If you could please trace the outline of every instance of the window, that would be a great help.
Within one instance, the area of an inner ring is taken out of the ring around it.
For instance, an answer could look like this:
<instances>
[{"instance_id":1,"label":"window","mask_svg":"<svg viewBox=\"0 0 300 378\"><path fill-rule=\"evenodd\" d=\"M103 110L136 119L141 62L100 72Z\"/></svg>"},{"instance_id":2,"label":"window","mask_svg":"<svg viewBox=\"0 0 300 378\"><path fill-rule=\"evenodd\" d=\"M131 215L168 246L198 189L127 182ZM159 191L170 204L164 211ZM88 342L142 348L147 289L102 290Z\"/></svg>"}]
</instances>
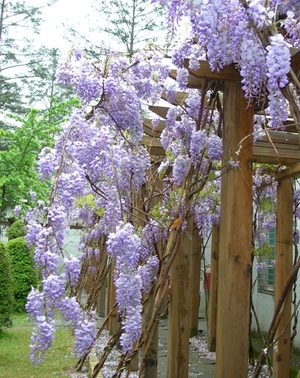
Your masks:
<instances>
[{"instance_id":1,"label":"window","mask_svg":"<svg viewBox=\"0 0 300 378\"><path fill-rule=\"evenodd\" d=\"M267 239L268 237L268 245L271 247L269 256L260 256L260 262L265 268L258 272L258 292L269 294L274 294L275 276L275 263L274 265L275 254L276 236L275 229L271 230L273 231L268 232Z\"/></svg>"}]
</instances>

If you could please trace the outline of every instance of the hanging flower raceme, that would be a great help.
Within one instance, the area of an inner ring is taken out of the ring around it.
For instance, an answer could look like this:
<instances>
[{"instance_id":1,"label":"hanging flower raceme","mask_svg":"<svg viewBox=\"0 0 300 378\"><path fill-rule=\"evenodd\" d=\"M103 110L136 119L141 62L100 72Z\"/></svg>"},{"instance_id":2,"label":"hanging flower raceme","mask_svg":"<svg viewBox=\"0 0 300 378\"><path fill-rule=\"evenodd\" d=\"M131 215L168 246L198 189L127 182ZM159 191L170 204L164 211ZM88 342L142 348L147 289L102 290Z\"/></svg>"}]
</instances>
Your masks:
<instances>
[{"instance_id":1,"label":"hanging flower raceme","mask_svg":"<svg viewBox=\"0 0 300 378\"><path fill-rule=\"evenodd\" d=\"M125 225L121 224L117 227L116 232L109 235L107 243L107 251L116 262L115 276L116 296L119 311L123 316L123 334L120 340L123 352L127 353L131 352L134 343L137 341L141 331L141 320L142 322L141 312L142 308L141 301L142 280L140 274L136 273L140 258L141 244L140 239L135 233L133 227L130 223L126 223Z\"/></svg>"}]
</instances>

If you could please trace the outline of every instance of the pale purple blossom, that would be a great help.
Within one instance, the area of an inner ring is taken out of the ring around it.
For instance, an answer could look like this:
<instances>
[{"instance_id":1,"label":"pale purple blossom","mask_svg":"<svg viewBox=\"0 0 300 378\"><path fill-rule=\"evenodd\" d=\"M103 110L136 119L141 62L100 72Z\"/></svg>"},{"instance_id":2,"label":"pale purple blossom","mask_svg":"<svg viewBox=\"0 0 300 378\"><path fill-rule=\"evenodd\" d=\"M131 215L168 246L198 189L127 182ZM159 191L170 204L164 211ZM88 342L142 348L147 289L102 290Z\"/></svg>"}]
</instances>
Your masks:
<instances>
[{"instance_id":1,"label":"pale purple blossom","mask_svg":"<svg viewBox=\"0 0 300 378\"><path fill-rule=\"evenodd\" d=\"M207 145L208 155L211 160L221 160L222 154L222 139L216 135L210 135L207 139Z\"/></svg>"},{"instance_id":2,"label":"pale purple blossom","mask_svg":"<svg viewBox=\"0 0 300 378\"><path fill-rule=\"evenodd\" d=\"M267 265L266 262L258 262L256 265L256 269L257 273L261 273L265 270L267 269Z\"/></svg>"},{"instance_id":3,"label":"pale purple blossom","mask_svg":"<svg viewBox=\"0 0 300 378\"><path fill-rule=\"evenodd\" d=\"M158 271L159 265L159 261L157 257L158 256L150 256L144 265L140 265L138 269L138 272L141 277L142 281L142 288L143 292L148 293L151 287L151 285L156 279L156 275Z\"/></svg>"},{"instance_id":4,"label":"pale purple blossom","mask_svg":"<svg viewBox=\"0 0 300 378\"><path fill-rule=\"evenodd\" d=\"M74 331L76 339L74 351L74 355L77 357L81 357L82 356L89 352L93 345L96 337L96 326L95 321L92 321L87 319L83 319L76 324L75 331Z\"/></svg>"},{"instance_id":5,"label":"pale purple blossom","mask_svg":"<svg viewBox=\"0 0 300 378\"><path fill-rule=\"evenodd\" d=\"M179 186L182 182L186 174L188 166L189 166L190 160L188 156L180 155L175 159L175 160L173 168L173 174L174 184Z\"/></svg>"},{"instance_id":6,"label":"pale purple blossom","mask_svg":"<svg viewBox=\"0 0 300 378\"><path fill-rule=\"evenodd\" d=\"M73 286L76 286L77 283L79 278L81 265L80 266L80 262L78 258L72 255L67 256L69 257L64 258L64 262L65 274L66 274L68 278L68 282Z\"/></svg>"},{"instance_id":7,"label":"pale purple blossom","mask_svg":"<svg viewBox=\"0 0 300 378\"><path fill-rule=\"evenodd\" d=\"M128 273L122 272L115 281L116 289L116 296L119 312L124 316L123 325L123 333L120 339L120 343L122 347L123 353L129 353L132 351L133 345L138 339L141 332L141 325L142 319L141 312L142 310L141 299L142 281L140 275L130 272Z\"/></svg>"},{"instance_id":8,"label":"pale purple blossom","mask_svg":"<svg viewBox=\"0 0 300 378\"><path fill-rule=\"evenodd\" d=\"M22 209L23 208L19 205L16 205L14 209L14 215L16 219L20 214Z\"/></svg>"},{"instance_id":9,"label":"pale purple blossom","mask_svg":"<svg viewBox=\"0 0 300 378\"><path fill-rule=\"evenodd\" d=\"M135 233L133 227L129 222L124 225L120 224L117 228L115 233L111 233L108 238L107 245L107 251L113 258L117 260L117 265L121 271L124 265L128 270L133 269L137 267L140 256L140 239Z\"/></svg>"},{"instance_id":10,"label":"pale purple blossom","mask_svg":"<svg viewBox=\"0 0 300 378\"><path fill-rule=\"evenodd\" d=\"M177 81L179 89L182 90L186 89L188 82L188 70L185 68L178 68L177 73Z\"/></svg>"},{"instance_id":11,"label":"pale purple blossom","mask_svg":"<svg viewBox=\"0 0 300 378\"><path fill-rule=\"evenodd\" d=\"M206 142L207 138L206 134L204 130L200 130L198 131L194 131L191 136L190 147L190 153L193 164L197 164L203 152L206 147Z\"/></svg>"}]
</instances>

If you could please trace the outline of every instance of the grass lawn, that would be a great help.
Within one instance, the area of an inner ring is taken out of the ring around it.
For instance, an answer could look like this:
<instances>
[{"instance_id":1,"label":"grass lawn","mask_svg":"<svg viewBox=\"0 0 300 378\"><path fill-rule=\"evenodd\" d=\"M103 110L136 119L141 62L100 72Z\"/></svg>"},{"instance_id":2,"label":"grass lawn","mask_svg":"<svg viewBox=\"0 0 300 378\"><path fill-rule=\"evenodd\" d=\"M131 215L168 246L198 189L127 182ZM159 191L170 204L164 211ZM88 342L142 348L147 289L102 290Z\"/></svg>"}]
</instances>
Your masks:
<instances>
[{"instance_id":1,"label":"grass lawn","mask_svg":"<svg viewBox=\"0 0 300 378\"><path fill-rule=\"evenodd\" d=\"M40 378L63 377L68 376L67 372L72 372L77 360L73 355L73 338L70 331L64 327L57 327L53 348L46 354L46 358L43 364L37 368L32 364L29 358L30 349L29 347L32 328L32 325L28 323L26 314L13 316L13 326L5 330L3 334L0 338L0 378Z\"/></svg>"}]
</instances>

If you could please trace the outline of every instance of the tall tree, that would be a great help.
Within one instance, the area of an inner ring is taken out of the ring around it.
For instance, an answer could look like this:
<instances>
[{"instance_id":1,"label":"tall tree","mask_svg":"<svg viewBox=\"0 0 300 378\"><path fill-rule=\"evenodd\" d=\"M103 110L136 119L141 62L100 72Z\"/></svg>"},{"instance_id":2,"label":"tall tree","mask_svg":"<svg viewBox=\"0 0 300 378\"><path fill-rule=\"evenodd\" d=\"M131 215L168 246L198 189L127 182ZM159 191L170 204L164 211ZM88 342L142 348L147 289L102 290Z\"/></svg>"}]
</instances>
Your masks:
<instances>
[{"instance_id":1,"label":"tall tree","mask_svg":"<svg viewBox=\"0 0 300 378\"><path fill-rule=\"evenodd\" d=\"M109 1L106 0L96 3L95 7L100 13L104 15L107 21L107 25L103 29L103 31L114 37L116 41L124 45L129 56L132 56L137 49L148 41L154 41L158 39L158 34L162 29L162 23L163 21L161 8L156 7L147 0L115 0Z\"/></svg>"},{"instance_id":2,"label":"tall tree","mask_svg":"<svg viewBox=\"0 0 300 378\"><path fill-rule=\"evenodd\" d=\"M23 84L26 85L26 90L25 99L29 106L37 107L48 111L54 103L53 99L55 98L56 102L64 101L73 97L73 93L71 89L61 85L56 82L56 71L60 56L60 50L57 48L49 48L43 47L43 60L30 67L30 75L22 80Z\"/></svg>"},{"instance_id":3,"label":"tall tree","mask_svg":"<svg viewBox=\"0 0 300 378\"><path fill-rule=\"evenodd\" d=\"M28 79L35 75L35 67L40 64L45 58L45 49L36 45L28 36L38 32L41 21L41 10L42 6L32 6L25 3L25 2L1 0L0 7L0 109L3 114L7 112L24 113L28 110L25 93L27 91L21 80ZM49 5L56 0L52 0ZM1 125L3 128L3 119Z\"/></svg>"},{"instance_id":4,"label":"tall tree","mask_svg":"<svg viewBox=\"0 0 300 378\"><path fill-rule=\"evenodd\" d=\"M136 52L150 42L158 43L165 46L167 40L164 23L164 9L153 4L147 0L104 0L102 1L97 1L93 4L95 11L91 20L91 26L89 35L80 36L84 42L85 50L94 57L98 57L102 47L98 42L102 40L100 35L105 35L117 44L120 50L126 52L130 58ZM77 38L80 33L76 27L67 28L73 37L67 37L74 42L74 37ZM105 43L106 47L112 48L106 38ZM99 17L103 22L99 26Z\"/></svg>"}]
</instances>

